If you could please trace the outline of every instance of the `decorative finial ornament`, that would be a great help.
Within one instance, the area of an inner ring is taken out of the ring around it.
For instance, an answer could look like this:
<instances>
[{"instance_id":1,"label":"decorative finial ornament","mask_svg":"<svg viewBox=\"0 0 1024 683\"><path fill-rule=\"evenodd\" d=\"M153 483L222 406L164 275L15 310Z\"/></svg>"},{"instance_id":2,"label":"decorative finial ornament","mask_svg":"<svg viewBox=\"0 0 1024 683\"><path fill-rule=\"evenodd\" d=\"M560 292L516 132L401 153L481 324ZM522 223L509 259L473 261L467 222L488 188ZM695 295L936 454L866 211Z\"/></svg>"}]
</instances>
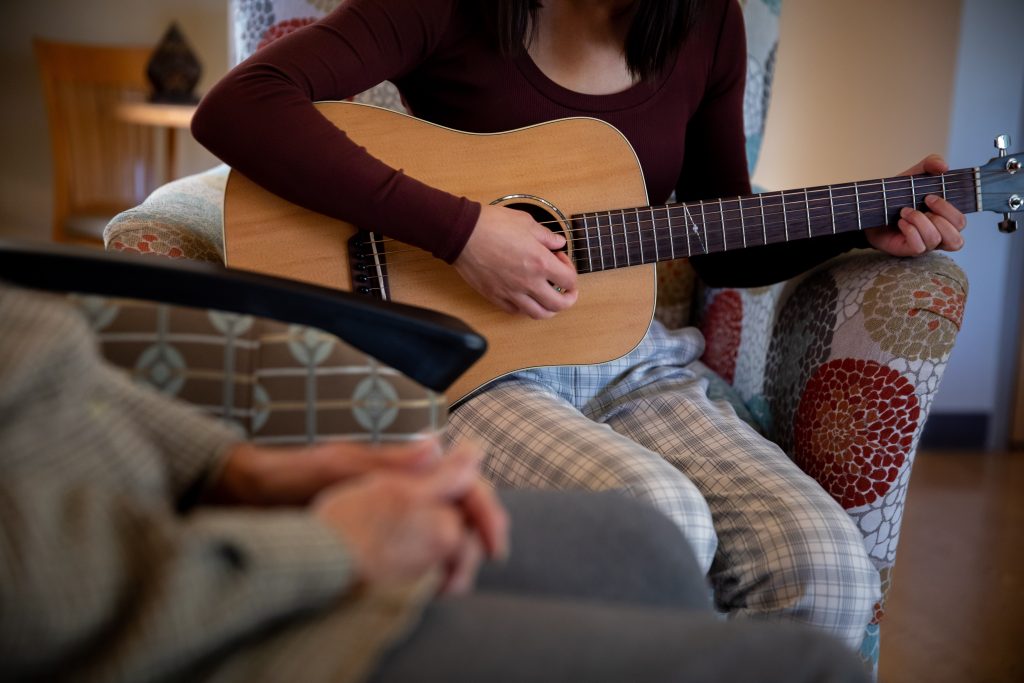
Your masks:
<instances>
[{"instance_id":1,"label":"decorative finial ornament","mask_svg":"<svg viewBox=\"0 0 1024 683\"><path fill-rule=\"evenodd\" d=\"M153 88L150 100L156 103L193 104L200 100L194 92L202 71L200 63L187 42L177 23L172 23L161 39L147 65L147 76Z\"/></svg>"}]
</instances>

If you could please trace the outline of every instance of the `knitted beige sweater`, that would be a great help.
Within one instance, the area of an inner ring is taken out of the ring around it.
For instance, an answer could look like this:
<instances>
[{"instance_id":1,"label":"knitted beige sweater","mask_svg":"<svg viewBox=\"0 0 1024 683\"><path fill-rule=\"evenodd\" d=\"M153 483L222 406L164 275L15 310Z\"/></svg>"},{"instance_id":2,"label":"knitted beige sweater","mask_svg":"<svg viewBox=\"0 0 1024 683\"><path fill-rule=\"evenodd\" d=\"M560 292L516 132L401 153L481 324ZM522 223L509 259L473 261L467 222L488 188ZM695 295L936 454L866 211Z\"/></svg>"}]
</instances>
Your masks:
<instances>
[{"instance_id":1,"label":"knitted beige sweater","mask_svg":"<svg viewBox=\"0 0 1024 683\"><path fill-rule=\"evenodd\" d=\"M176 679L350 681L364 677L383 648L406 628L425 598L425 587L369 592L353 588L349 554L334 533L300 509L261 510L200 507L180 510L188 495L216 470L226 449L241 436L221 423L137 385L100 360L91 331L71 308L58 299L9 287L0 281L0 660L5 678L144 681Z\"/></svg>"}]
</instances>

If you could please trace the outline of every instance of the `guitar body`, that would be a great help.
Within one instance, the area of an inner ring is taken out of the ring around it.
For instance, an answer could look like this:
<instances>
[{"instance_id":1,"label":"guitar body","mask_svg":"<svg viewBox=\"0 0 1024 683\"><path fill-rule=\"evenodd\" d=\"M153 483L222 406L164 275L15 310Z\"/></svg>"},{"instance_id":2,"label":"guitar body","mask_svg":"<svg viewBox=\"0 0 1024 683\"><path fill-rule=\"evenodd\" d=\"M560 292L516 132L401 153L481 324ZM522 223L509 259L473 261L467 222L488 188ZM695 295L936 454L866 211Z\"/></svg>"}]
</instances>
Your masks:
<instances>
[{"instance_id":1,"label":"guitar body","mask_svg":"<svg viewBox=\"0 0 1024 683\"><path fill-rule=\"evenodd\" d=\"M351 103L319 103L317 109L375 157L428 184L479 202L542 207L555 218L617 206L628 207L647 205L645 182L634 151L617 129L595 119L566 119L500 134L468 134L379 108ZM651 322L655 300L654 264L583 274L579 278L579 300L573 307L545 321L504 313L465 284L453 268L426 252L397 242L387 242L388 299L431 309L460 318L488 339L488 352L447 391L453 403L485 384L512 371L539 366L600 363L623 356L639 343ZM227 266L353 291L348 241L357 231L352 225L303 209L264 190L234 170L228 180L224 209L225 251ZM563 220L561 232L567 235L568 223Z\"/></svg>"}]
</instances>

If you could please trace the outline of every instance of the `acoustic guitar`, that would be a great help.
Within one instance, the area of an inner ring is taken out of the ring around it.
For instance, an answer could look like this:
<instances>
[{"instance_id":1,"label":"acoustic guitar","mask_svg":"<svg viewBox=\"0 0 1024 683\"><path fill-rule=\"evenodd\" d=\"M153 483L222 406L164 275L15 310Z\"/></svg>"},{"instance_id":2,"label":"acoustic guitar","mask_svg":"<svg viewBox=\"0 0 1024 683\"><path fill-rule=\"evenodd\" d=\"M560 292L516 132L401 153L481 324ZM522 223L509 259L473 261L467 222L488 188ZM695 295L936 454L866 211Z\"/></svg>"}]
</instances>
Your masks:
<instances>
[{"instance_id":1,"label":"acoustic guitar","mask_svg":"<svg viewBox=\"0 0 1024 683\"><path fill-rule=\"evenodd\" d=\"M262 272L441 311L461 319L489 339L489 351L450 388L449 399L456 403L478 388L512 371L539 366L600 363L618 358L637 346L652 321L655 302L655 262L827 235L895 223L902 206L921 206L926 193L942 195L964 213L985 210L1008 213L1024 205L1017 158L1006 155L1007 136L999 137L1000 155L981 167L953 170L941 175L908 176L649 207L644 180L635 152L618 130L596 118L564 119L499 134L468 134L377 107L347 102L317 103L321 113L383 162L431 185L474 200L528 211L541 223L566 237L568 254L579 274L579 302L553 318L540 321L505 313L465 284L453 267L412 246L305 209L269 193L235 170L229 174L224 208L225 256L228 267ZM1014 226L1008 215L999 227L1010 232Z\"/></svg>"}]
</instances>

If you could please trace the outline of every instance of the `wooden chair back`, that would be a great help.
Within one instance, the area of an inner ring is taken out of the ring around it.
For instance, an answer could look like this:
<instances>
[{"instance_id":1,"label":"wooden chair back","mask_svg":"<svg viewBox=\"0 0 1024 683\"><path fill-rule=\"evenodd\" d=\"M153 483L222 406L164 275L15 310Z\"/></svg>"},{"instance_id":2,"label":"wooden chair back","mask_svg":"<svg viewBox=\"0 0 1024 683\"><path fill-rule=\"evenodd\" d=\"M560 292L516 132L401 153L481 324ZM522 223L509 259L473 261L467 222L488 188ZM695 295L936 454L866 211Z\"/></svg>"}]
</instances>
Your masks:
<instances>
[{"instance_id":1,"label":"wooden chair back","mask_svg":"<svg viewBox=\"0 0 1024 683\"><path fill-rule=\"evenodd\" d=\"M119 212L139 204L160 182L157 161L156 128L128 124L117 118L117 107L124 102L144 100L149 87L144 73L153 48L101 46L62 43L36 39L34 45L47 107L53 159L54 191L53 240L99 244L105 223Z\"/></svg>"}]
</instances>

